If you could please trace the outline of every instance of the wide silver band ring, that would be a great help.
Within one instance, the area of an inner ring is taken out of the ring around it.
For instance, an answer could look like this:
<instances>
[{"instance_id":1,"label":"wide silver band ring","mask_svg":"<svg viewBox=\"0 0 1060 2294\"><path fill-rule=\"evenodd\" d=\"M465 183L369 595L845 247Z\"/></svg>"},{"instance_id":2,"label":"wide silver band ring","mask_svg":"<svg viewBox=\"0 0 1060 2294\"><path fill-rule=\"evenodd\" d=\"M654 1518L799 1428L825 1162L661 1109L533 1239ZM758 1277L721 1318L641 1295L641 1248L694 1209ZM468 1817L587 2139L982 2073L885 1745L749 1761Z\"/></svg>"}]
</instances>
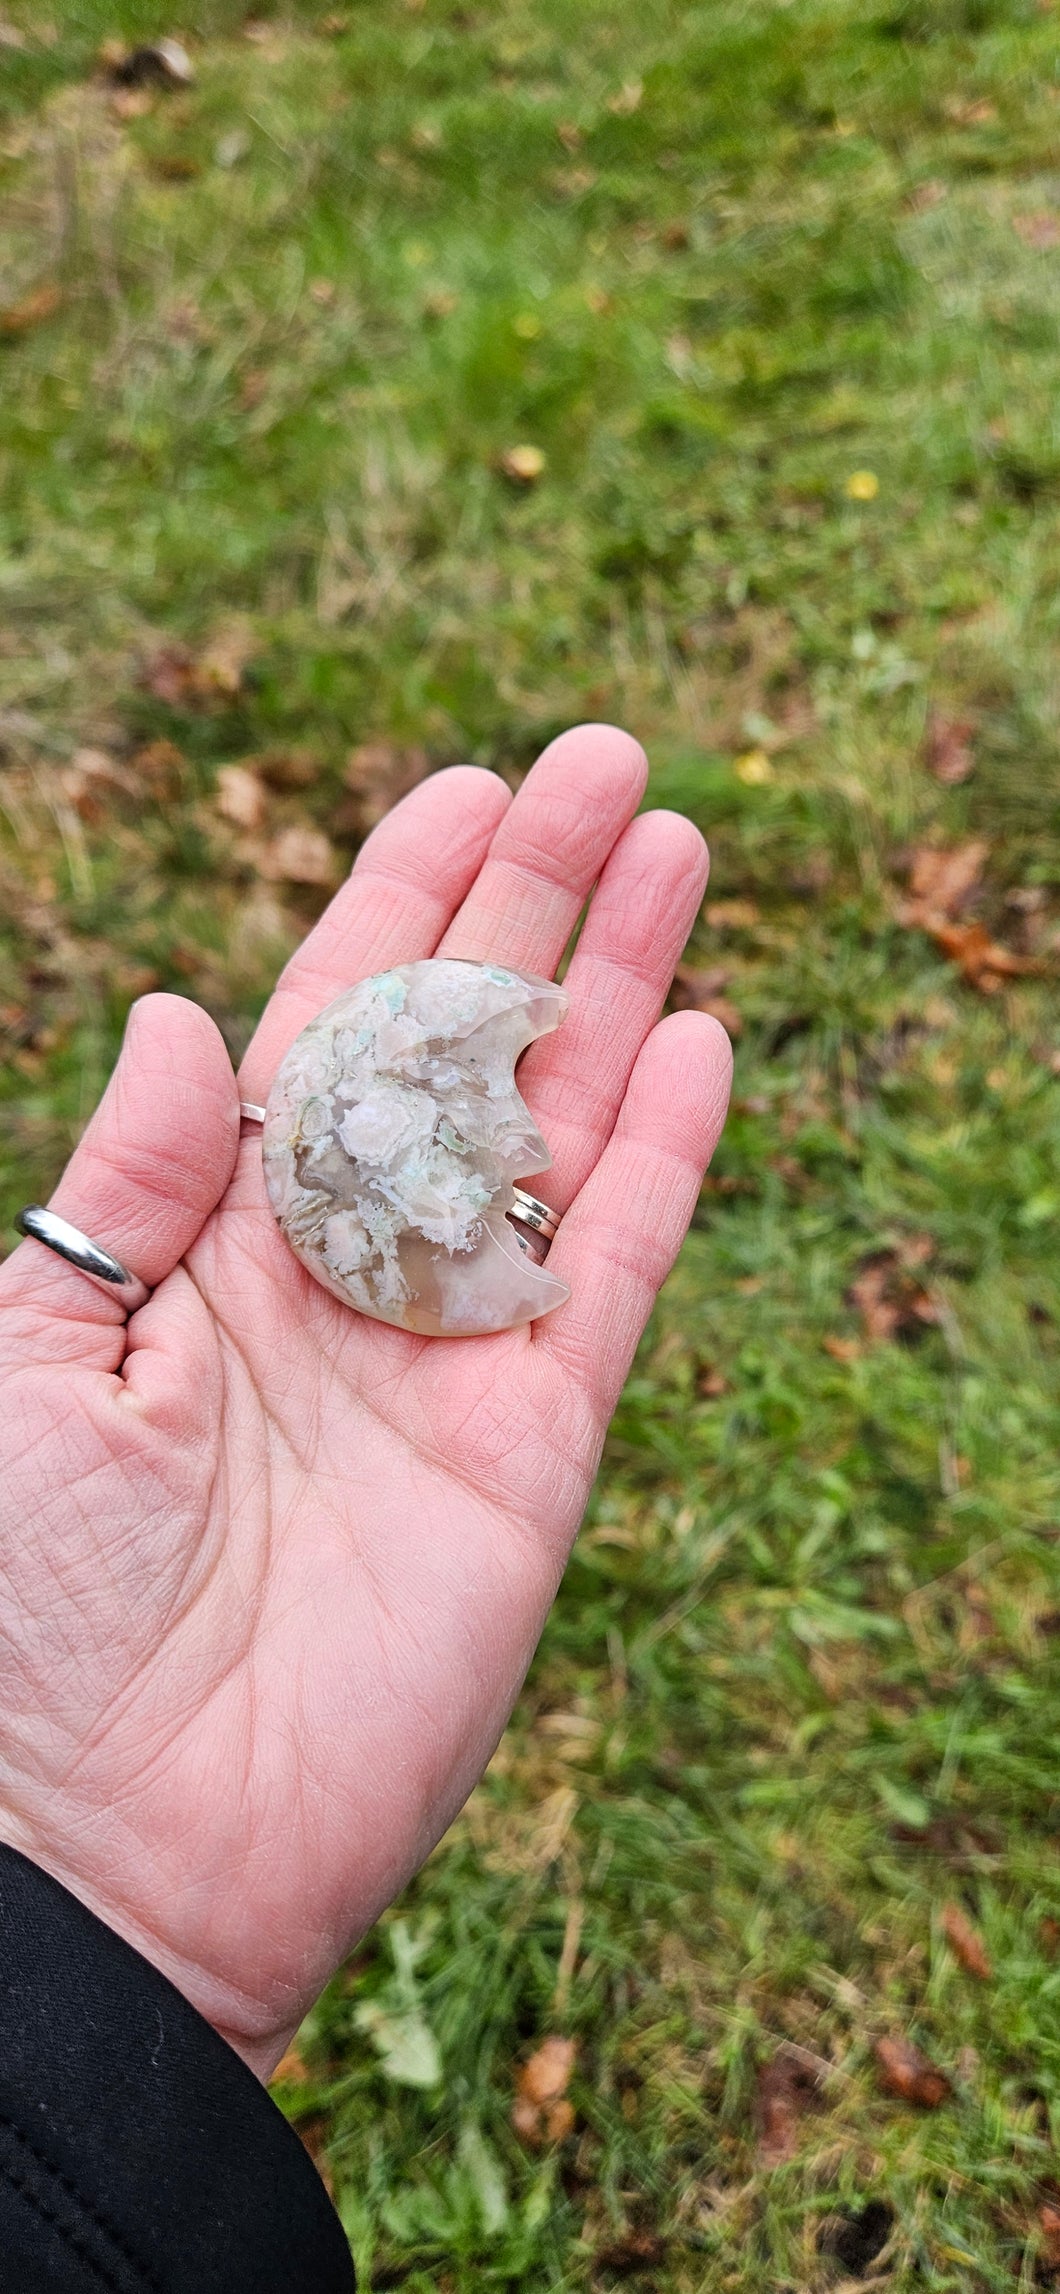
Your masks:
<instances>
[{"instance_id":1,"label":"wide silver band ring","mask_svg":"<svg viewBox=\"0 0 1060 2294\"><path fill-rule=\"evenodd\" d=\"M523 1250L539 1264L543 1262L559 1229L562 1215L521 1188L515 1187L513 1191L514 1200L508 1215ZM266 1111L264 1107L253 1103L240 1102L240 1113L243 1120L251 1124L264 1124Z\"/></svg>"},{"instance_id":2,"label":"wide silver band ring","mask_svg":"<svg viewBox=\"0 0 1060 2294\"><path fill-rule=\"evenodd\" d=\"M134 1312L151 1297L151 1289L116 1257L57 1214L45 1207L31 1204L18 1213L15 1224L20 1233L43 1244L65 1260L104 1292L118 1300L127 1314Z\"/></svg>"}]
</instances>

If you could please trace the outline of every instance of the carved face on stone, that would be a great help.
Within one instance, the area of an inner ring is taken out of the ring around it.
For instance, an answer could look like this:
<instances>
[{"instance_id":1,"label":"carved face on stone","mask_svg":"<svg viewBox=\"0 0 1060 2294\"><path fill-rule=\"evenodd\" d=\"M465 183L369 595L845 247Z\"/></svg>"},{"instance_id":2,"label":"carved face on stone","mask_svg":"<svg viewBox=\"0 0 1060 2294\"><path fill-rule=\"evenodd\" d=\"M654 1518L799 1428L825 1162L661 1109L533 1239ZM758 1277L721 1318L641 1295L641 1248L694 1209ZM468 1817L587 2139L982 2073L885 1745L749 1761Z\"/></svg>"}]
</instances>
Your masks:
<instances>
[{"instance_id":1,"label":"carved face on stone","mask_svg":"<svg viewBox=\"0 0 1060 2294\"><path fill-rule=\"evenodd\" d=\"M515 1086L515 1062L530 1042L560 1025L569 1003L562 987L500 967L451 959L431 959L397 967L348 989L311 1022L286 1054L268 1099L263 1136L264 1173L270 1201L283 1233L309 1272L344 1302L373 1317L428 1335L472 1335L509 1328L552 1310L569 1296L568 1287L525 1255L507 1218L515 1182L549 1168L552 1159Z\"/></svg>"}]
</instances>

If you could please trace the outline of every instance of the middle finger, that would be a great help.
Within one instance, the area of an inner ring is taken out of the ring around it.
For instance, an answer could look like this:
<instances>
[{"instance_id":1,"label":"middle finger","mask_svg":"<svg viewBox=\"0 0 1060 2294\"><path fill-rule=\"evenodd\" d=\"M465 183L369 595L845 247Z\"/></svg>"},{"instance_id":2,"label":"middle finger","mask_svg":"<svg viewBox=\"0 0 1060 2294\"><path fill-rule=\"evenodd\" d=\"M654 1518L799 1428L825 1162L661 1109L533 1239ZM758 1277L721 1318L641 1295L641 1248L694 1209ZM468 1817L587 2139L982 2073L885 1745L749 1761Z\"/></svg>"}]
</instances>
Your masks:
<instances>
[{"instance_id":1,"label":"middle finger","mask_svg":"<svg viewBox=\"0 0 1060 2294\"><path fill-rule=\"evenodd\" d=\"M588 724L564 733L543 752L495 833L479 875L437 948L437 955L489 962L551 978L562 956L585 901L610 852L639 805L647 781L647 763L639 744L617 727Z\"/></svg>"}]
</instances>

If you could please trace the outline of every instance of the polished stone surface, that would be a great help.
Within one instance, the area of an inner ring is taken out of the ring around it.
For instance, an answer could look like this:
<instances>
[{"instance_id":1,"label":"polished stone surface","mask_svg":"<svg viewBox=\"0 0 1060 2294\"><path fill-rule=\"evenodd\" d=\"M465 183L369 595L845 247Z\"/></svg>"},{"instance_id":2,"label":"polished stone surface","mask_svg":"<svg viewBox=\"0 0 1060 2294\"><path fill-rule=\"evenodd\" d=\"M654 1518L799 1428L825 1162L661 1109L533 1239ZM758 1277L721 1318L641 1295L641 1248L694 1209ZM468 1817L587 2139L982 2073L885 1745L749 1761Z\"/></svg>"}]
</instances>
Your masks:
<instances>
[{"instance_id":1,"label":"polished stone surface","mask_svg":"<svg viewBox=\"0 0 1060 2294\"><path fill-rule=\"evenodd\" d=\"M378 1319L427 1335L478 1335L515 1326L552 1310L569 1296L568 1286L525 1254L507 1218L515 1182L547 1169L552 1159L515 1086L515 1062L529 1043L560 1025L569 1003L562 987L494 965L442 958L401 965L345 991L301 1032L280 1067L267 1103L263 1137L264 1172L270 1201L284 1235L311 1274L344 1302Z\"/></svg>"}]
</instances>

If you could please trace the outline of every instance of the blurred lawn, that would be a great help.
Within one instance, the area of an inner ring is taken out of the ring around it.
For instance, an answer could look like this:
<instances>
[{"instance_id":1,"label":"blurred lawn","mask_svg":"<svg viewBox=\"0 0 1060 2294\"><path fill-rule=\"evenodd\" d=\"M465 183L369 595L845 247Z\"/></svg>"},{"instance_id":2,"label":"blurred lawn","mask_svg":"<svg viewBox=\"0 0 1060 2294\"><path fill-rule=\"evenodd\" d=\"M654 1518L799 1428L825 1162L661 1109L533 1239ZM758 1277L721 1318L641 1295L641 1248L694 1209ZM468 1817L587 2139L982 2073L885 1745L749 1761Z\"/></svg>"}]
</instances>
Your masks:
<instances>
[{"instance_id":1,"label":"blurred lawn","mask_svg":"<svg viewBox=\"0 0 1060 2294\"><path fill-rule=\"evenodd\" d=\"M107 1074L131 997L160 983L201 999L239 1052L273 975L385 795L422 764L471 757L515 775L559 726L589 715L626 721L650 747L657 798L685 807L711 834L712 894L691 958L741 1018L735 1112L691 1236L620 1409L592 1513L518 1714L482 1789L418 1883L316 2010L276 2092L330 2172L367 2287L681 2290L1010 2289L1060 2281L1060 1865L1058 1108L1060 461L1060 10L1026 0L661 0L649 11L606 0L351 0L244 23L240 5L189 0L179 25L153 0L6 0L0 43L1 993L4 1215L50 1186ZM979 836L989 845L973 919L1034 969L979 993L899 911L913 850ZM577 2039L573 2133L534 2151L509 2124L517 2068L549 2031ZM101 39L179 32L189 41L195 84L132 103L94 68ZM916 2041L952 2082L935 2111L884 2092L872 2048L887 2037ZM947 1904L982 1932L993 1972L976 1978L944 1938ZM503 475L516 446L545 456L535 483ZM957 746L975 771L948 784L930 771Z\"/></svg>"}]
</instances>

